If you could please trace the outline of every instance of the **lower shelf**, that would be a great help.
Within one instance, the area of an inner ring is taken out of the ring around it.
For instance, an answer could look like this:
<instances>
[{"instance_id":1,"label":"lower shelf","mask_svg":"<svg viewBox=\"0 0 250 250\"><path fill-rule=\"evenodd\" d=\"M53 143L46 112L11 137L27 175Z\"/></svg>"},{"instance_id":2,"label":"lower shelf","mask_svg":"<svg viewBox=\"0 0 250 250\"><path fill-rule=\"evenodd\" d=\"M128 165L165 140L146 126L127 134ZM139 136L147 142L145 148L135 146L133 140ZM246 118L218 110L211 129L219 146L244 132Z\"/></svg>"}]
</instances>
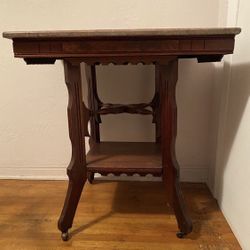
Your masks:
<instances>
[{"instance_id":1,"label":"lower shelf","mask_svg":"<svg viewBox=\"0 0 250 250\"><path fill-rule=\"evenodd\" d=\"M136 173L142 175L151 174L155 176L161 176L162 172L162 160L161 155L160 144L148 142L103 142L94 144L90 150L87 155L87 172L98 173L105 175L112 173L118 175L125 173L131 175Z\"/></svg>"}]
</instances>

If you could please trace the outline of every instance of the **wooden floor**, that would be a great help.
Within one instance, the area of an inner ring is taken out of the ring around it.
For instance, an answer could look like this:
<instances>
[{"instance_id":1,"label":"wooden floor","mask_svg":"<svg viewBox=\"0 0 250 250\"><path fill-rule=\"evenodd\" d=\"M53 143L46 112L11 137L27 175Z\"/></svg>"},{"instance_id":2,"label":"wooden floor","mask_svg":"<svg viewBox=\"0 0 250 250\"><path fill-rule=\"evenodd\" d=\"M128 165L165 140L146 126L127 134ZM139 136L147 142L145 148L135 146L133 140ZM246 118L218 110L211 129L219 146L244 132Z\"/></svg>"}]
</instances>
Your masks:
<instances>
[{"instance_id":1,"label":"wooden floor","mask_svg":"<svg viewBox=\"0 0 250 250\"><path fill-rule=\"evenodd\" d=\"M67 182L63 181L1 181L0 182L0 249L23 250L37 249L50 250L76 249L93 250L137 250L206 249L241 249L217 205L204 184L183 184L183 190L194 225L194 232L184 239L178 239L175 235L177 228L175 218L171 210L166 204L165 194L161 183L155 182L96 182L92 185L86 184L78 209L73 227L71 231L73 237L67 242L62 242L57 227L57 222L64 200Z\"/></svg>"}]
</instances>

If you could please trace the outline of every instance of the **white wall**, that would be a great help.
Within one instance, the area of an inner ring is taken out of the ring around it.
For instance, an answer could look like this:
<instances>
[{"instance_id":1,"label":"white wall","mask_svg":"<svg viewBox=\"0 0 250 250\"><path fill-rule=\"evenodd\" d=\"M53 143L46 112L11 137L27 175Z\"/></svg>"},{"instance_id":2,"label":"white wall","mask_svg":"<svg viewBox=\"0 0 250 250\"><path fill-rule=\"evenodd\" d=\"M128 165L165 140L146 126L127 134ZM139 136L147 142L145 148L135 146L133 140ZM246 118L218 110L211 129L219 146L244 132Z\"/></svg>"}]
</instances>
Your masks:
<instances>
[{"instance_id":1,"label":"white wall","mask_svg":"<svg viewBox=\"0 0 250 250\"><path fill-rule=\"evenodd\" d=\"M250 217L249 213L250 203L250 156L250 64L250 31L249 20L250 2L247 0L242 0L238 1L226 1L228 5L227 20L227 25L236 25L242 28L242 33L236 38L236 46L234 55L226 60L224 69L222 72L222 83L224 87L224 93L221 92L221 99L218 140L216 162L215 182L214 191L219 204L226 218L244 250L250 249Z\"/></svg>"},{"instance_id":2,"label":"white wall","mask_svg":"<svg viewBox=\"0 0 250 250\"><path fill-rule=\"evenodd\" d=\"M26 66L22 60L14 59L10 40L0 39L0 178L64 178L71 151L67 130L66 110L67 102L67 91L64 83L62 63L58 61L55 66ZM206 1L194 0L185 1L181 0L132 0L86 1L78 0L72 1L64 0L44 1L30 0L17 1L13 0L0 0L0 32L10 30L80 29L103 28L195 27L213 27L218 25L219 0ZM212 147L210 137L212 126L212 101L214 73L214 66L210 64L197 64L195 60L182 60L180 64L180 69L177 95L179 111L178 120L177 156L181 166L182 180L206 181L208 176L208 170L211 163L211 153ZM153 90L153 66L142 67L142 66L128 68L109 66L98 69L98 74L100 95L104 100L120 102L131 102L150 100ZM152 140L154 131L149 117L139 118L135 116L122 115L120 118L106 117L102 126L103 138L111 140ZM115 124L115 129L110 129L110 121ZM115 91L111 92L112 87Z\"/></svg>"}]
</instances>

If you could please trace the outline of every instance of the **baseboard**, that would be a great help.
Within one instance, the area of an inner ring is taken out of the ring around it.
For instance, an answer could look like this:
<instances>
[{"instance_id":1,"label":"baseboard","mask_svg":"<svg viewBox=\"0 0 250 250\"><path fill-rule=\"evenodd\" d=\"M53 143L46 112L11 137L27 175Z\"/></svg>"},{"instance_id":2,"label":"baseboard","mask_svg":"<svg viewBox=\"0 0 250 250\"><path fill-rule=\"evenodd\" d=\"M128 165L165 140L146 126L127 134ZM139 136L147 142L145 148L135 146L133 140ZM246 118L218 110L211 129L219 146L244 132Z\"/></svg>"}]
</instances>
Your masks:
<instances>
[{"instance_id":1,"label":"baseboard","mask_svg":"<svg viewBox=\"0 0 250 250\"><path fill-rule=\"evenodd\" d=\"M190 182L199 182L206 183L208 182L208 178L209 168L208 166L183 166L180 170L180 177L181 181Z\"/></svg>"},{"instance_id":2,"label":"baseboard","mask_svg":"<svg viewBox=\"0 0 250 250\"><path fill-rule=\"evenodd\" d=\"M44 167L42 166L36 167L18 166L20 167L12 166L7 167L0 167L0 179L11 179L34 180L67 180L68 178L66 174L66 170L64 166L48 166ZM180 171L181 181L190 182L207 182L208 178L208 166L183 166ZM158 177L153 177L149 175L145 177L139 177L138 175L130 176L123 175L119 177L112 176L100 177L100 175L96 175L96 178L111 179L125 180L152 181L158 181L162 179Z\"/></svg>"},{"instance_id":3,"label":"baseboard","mask_svg":"<svg viewBox=\"0 0 250 250\"><path fill-rule=\"evenodd\" d=\"M11 179L32 180L67 180L66 169L64 166L56 166L50 165L52 166L43 166L31 167L23 166L15 167L17 166L4 167L0 167L0 179Z\"/></svg>"}]
</instances>

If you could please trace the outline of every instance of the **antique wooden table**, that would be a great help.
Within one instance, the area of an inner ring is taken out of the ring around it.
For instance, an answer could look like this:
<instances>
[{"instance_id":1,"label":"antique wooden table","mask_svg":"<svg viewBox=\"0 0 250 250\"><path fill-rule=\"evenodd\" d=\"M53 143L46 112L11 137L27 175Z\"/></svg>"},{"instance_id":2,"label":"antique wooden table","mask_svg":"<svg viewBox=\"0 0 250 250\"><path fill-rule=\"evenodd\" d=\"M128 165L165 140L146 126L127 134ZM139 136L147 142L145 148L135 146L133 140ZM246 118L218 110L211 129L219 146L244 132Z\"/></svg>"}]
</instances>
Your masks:
<instances>
[{"instance_id":1,"label":"antique wooden table","mask_svg":"<svg viewBox=\"0 0 250 250\"><path fill-rule=\"evenodd\" d=\"M175 143L177 131L177 111L175 95L175 90L178 74L178 59L183 58L197 58L199 62L213 62L220 61L224 55L233 53L235 36L240 32L240 28L212 28L208 29L153 29L131 30L101 30L67 31L21 32L5 32L2 36L13 40L14 55L19 58L23 58L27 64L52 64L57 60L64 60L65 79L69 94L68 113L69 134L72 145L72 158L67 170L69 181L68 189L63 209L59 220L58 226L62 233L62 239L66 241L69 237L68 230L72 225L75 213L83 187L87 179L92 183L95 172L104 175L111 173L118 175L125 173L129 175L136 173L141 175L152 174L156 176L162 176L165 183L168 202L173 208L177 219L179 230L177 236L181 238L192 231L192 222L186 210L179 183L179 168L175 154ZM125 65L129 63L135 64L139 63L155 65L155 94L153 100L148 103L143 103L127 105L117 104L106 104L102 102L97 93L95 65L110 63ZM100 141L99 125L101 121L101 115L125 113L152 115L155 126L155 142L104 142ZM80 64L85 63L88 86L88 105L83 103ZM85 156L85 136L90 136L90 150ZM90 133L87 125L90 120Z\"/></svg>"}]
</instances>

